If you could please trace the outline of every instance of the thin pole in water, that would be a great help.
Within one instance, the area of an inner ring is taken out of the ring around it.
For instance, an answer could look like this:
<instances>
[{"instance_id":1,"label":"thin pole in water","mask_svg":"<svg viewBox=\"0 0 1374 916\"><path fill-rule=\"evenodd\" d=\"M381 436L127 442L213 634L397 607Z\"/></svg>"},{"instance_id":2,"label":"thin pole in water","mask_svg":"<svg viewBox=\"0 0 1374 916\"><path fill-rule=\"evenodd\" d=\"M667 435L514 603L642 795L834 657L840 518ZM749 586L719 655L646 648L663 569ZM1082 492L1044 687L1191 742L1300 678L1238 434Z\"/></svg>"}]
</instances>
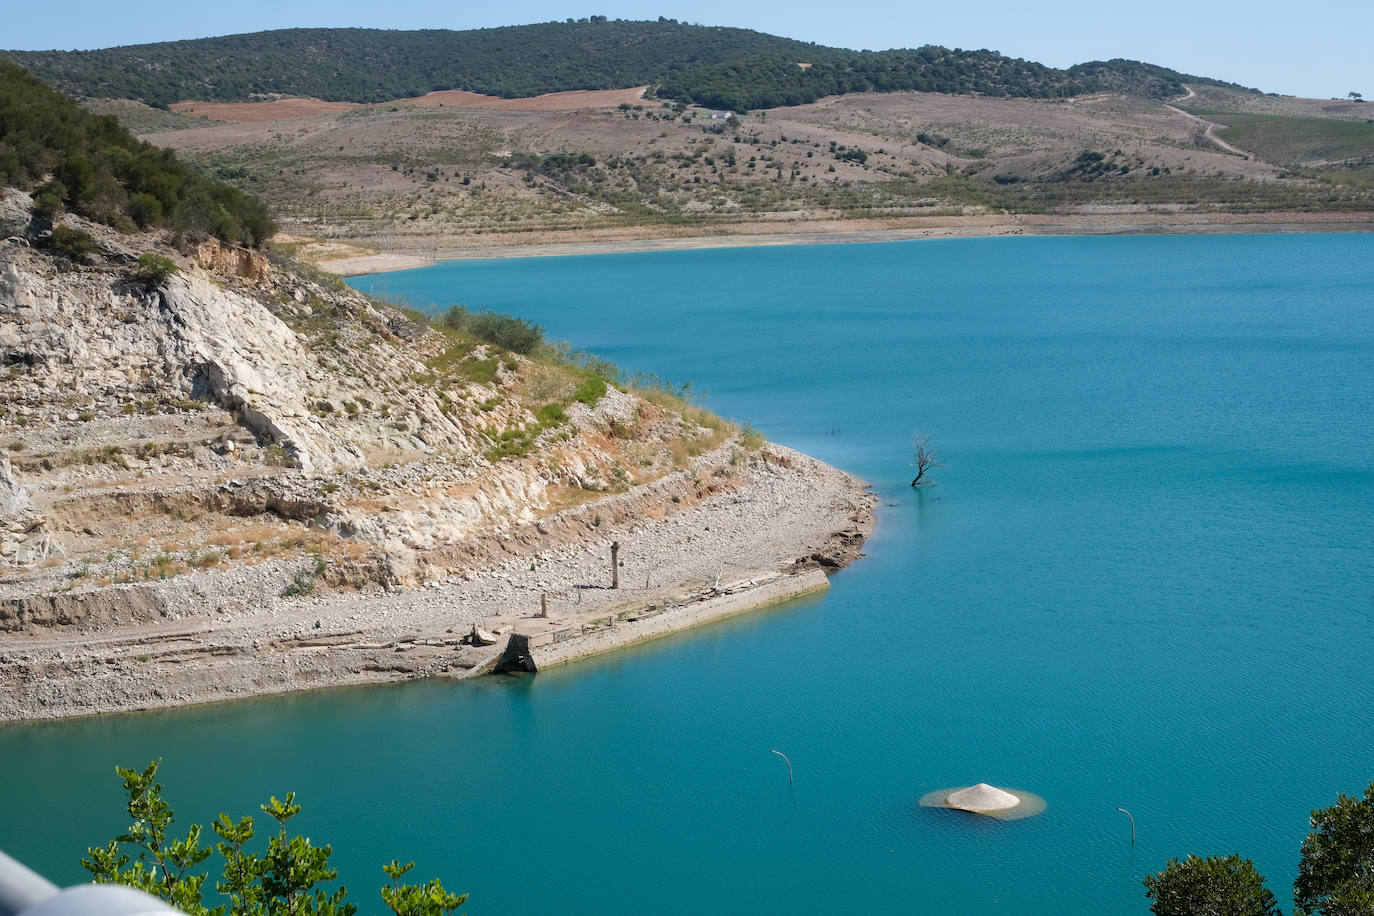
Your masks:
<instances>
[{"instance_id":1,"label":"thin pole in water","mask_svg":"<svg viewBox=\"0 0 1374 916\"><path fill-rule=\"evenodd\" d=\"M789 773L789 785L794 785L793 773L793 769L790 761L785 754L775 749L770 749L770 752L783 758L787 762Z\"/></svg>"},{"instance_id":2,"label":"thin pole in water","mask_svg":"<svg viewBox=\"0 0 1374 916\"><path fill-rule=\"evenodd\" d=\"M1133 847L1136 842L1136 834L1134 821L1133 817L1129 811L1121 807L1117 807L1116 810L1126 814L1131 823L1131 843Z\"/></svg>"}]
</instances>

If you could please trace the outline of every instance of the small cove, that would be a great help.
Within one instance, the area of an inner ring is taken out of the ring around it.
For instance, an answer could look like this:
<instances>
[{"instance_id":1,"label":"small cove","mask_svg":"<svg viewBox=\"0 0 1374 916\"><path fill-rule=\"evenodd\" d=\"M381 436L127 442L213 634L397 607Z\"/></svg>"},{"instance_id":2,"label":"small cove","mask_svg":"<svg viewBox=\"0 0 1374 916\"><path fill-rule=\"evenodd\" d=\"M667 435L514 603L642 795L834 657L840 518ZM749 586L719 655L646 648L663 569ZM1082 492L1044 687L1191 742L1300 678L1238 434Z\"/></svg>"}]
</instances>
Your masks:
<instances>
[{"instance_id":1,"label":"small cove","mask_svg":"<svg viewBox=\"0 0 1374 916\"><path fill-rule=\"evenodd\" d=\"M333 691L177 711L0 729L0 769L15 786L0 822L0 846L66 882L80 880L79 854L123 827L113 766L162 756L168 795L184 818L247 813L269 794L299 791L305 829L336 847L336 863L366 909L382 863L398 856L472 894L468 913L723 912L1146 913L1141 878L1175 855L1239 852L1254 859L1285 908L1309 809L1364 788L1374 771L1374 295L1374 235L983 239L462 262L354 281L365 290L521 315L610 360L709 390L708 407L871 481L882 500L867 558L835 578L830 594L538 677ZM929 790L981 781L1025 789L1047 799L1045 813L1020 822L981 821L916 803ZM909 436L927 431L948 463L934 488L910 489ZM770 748L786 750L798 773L794 788ZM1117 805L1131 809L1140 830L1135 848Z\"/></svg>"}]
</instances>

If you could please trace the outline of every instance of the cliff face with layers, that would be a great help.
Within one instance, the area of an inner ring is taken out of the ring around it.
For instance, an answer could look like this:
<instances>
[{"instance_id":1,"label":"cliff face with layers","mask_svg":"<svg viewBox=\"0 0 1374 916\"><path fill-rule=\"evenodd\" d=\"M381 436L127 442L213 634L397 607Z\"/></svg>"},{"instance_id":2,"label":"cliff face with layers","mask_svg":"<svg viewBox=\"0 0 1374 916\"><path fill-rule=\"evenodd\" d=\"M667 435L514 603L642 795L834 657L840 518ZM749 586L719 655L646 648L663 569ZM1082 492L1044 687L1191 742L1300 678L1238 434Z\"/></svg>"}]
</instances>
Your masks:
<instances>
[{"instance_id":1,"label":"cliff face with layers","mask_svg":"<svg viewBox=\"0 0 1374 916\"><path fill-rule=\"evenodd\" d=\"M146 649L170 626L210 631L232 619L242 626L231 653L249 666L267 628L304 613L322 630L320 601L367 595L380 620L388 597L418 586L469 582L500 567L536 572L542 557L583 555L602 542L732 498L738 506L761 479L789 479L797 512L849 486L803 457L737 438L734 429L702 412L599 384L575 367L520 356L369 299L328 278L270 269L261 255L215 245L184 256L150 235L130 236L78 222L96 241L96 252L77 261L49 250L26 222L27 199L11 192L0 203L0 576L0 683L5 717L68 712L107 707L77 666L41 662L43 652L83 646L96 665L114 636ZM830 506L764 551L763 566L776 570L816 555L833 567L856 554L863 505ZM178 273L155 281L140 278L137 260L148 251L176 261ZM570 597L575 583L543 575L531 587ZM656 566L691 568L690 534L673 555ZM253 674L228 693L278 689ZM333 682L371 669L355 659L330 675ZM682 572L655 581L650 569L644 588L682 585ZM428 669L391 662L382 667L400 677ZM54 680L67 686L39 700L36 685ZM468 615L479 621L501 609L487 606ZM113 702L116 709L153 702L145 698ZM439 624L417 610L420 629Z\"/></svg>"},{"instance_id":2,"label":"cliff face with layers","mask_svg":"<svg viewBox=\"0 0 1374 916\"><path fill-rule=\"evenodd\" d=\"M93 578L115 578L138 537L157 534L161 552L211 526L218 537L258 517L311 523L314 538L348 538L388 551L421 550L536 517L566 499L654 479L672 468L674 447L720 445L725 427L708 428L612 387L590 405L570 399L580 374L442 331L327 280L266 271L260 256L202 249L159 285L139 281L130 270L139 252L127 238L106 232L95 265L78 265L13 237L0 245L0 355L6 376L0 418L10 470L0 471L7 523L41 527L53 539L45 556L14 554L5 562L16 570L55 555L83 560ZM197 510L226 516L174 535L170 531ZM154 516L128 528L137 503Z\"/></svg>"}]
</instances>

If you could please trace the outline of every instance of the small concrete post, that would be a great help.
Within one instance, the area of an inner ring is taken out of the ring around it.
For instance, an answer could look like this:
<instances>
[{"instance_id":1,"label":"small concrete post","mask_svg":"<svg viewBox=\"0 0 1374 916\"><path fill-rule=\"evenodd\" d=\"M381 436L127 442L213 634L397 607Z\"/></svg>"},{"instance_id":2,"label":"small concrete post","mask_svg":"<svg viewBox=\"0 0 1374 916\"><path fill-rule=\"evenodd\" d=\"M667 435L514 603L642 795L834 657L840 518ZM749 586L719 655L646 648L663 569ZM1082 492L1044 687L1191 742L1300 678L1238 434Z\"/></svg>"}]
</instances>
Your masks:
<instances>
[{"instance_id":1,"label":"small concrete post","mask_svg":"<svg viewBox=\"0 0 1374 916\"><path fill-rule=\"evenodd\" d=\"M610 547L611 555L612 581L611 589L619 589L618 562L618 554L620 547L619 541L613 541Z\"/></svg>"},{"instance_id":2,"label":"small concrete post","mask_svg":"<svg viewBox=\"0 0 1374 916\"><path fill-rule=\"evenodd\" d=\"M547 619L549 616L547 598L547 592L541 592L541 611L540 616Z\"/></svg>"}]
</instances>

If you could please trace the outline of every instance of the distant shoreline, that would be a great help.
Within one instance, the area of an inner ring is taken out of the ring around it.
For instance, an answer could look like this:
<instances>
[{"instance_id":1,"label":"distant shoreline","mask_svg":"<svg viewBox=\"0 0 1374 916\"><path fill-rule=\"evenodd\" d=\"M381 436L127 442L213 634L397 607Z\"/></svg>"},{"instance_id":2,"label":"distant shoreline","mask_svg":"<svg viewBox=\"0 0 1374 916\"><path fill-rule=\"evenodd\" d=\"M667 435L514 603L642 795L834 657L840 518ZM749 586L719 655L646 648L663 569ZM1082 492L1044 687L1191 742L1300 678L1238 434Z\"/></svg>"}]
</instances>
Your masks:
<instances>
[{"instance_id":1,"label":"distant shoreline","mask_svg":"<svg viewBox=\"0 0 1374 916\"><path fill-rule=\"evenodd\" d=\"M770 231L775 227L753 225L742 231L710 235L621 238L591 238L563 241L547 237L529 242L425 247L316 261L316 266L344 277L364 276L431 266L447 261L612 254L805 244L854 244L948 238L1036 236L1094 236L1194 234L1360 233L1374 231L1374 213L1324 214L1149 214L1056 215L935 218L916 225L842 229L834 221L818 222L813 228Z\"/></svg>"}]
</instances>

